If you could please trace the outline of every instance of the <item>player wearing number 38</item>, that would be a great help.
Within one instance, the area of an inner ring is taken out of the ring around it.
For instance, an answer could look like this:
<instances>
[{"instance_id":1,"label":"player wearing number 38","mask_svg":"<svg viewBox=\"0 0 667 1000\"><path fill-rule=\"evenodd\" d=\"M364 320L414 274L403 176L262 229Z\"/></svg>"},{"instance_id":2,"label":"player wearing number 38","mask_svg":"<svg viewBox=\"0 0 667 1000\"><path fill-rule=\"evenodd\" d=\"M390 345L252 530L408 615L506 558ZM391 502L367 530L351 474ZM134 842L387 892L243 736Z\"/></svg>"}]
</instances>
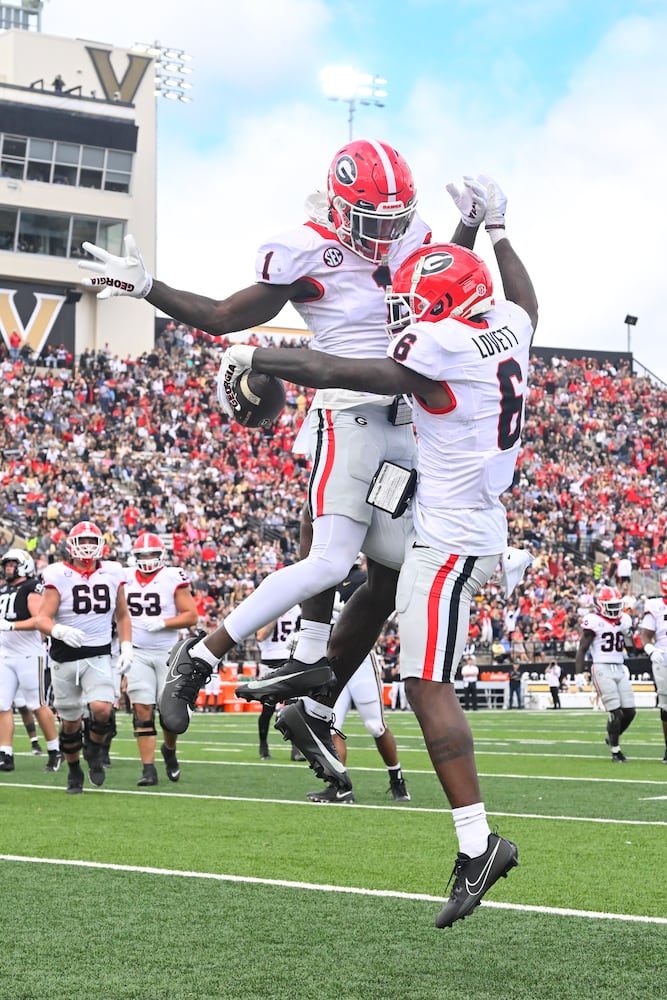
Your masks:
<instances>
[{"instance_id":1,"label":"player wearing number 38","mask_svg":"<svg viewBox=\"0 0 667 1000\"><path fill-rule=\"evenodd\" d=\"M35 618L35 626L51 638L50 656L55 707L61 720L60 747L69 766L67 792L73 794L83 792L84 774L80 764L81 749L89 766L89 776L93 785L100 786L104 783L103 751L108 748L115 733L114 708L114 684L111 661L112 624L115 619L121 649L119 663L120 672L128 673L132 660L131 624L124 591L125 570L118 561L103 559L104 537L98 526L89 520L74 525L66 539L69 560L48 565L42 571L44 593Z\"/></svg>"},{"instance_id":2,"label":"player wearing number 38","mask_svg":"<svg viewBox=\"0 0 667 1000\"><path fill-rule=\"evenodd\" d=\"M470 603L492 574L507 545L507 515L499 496L512 484L521 440L530 346L537 319L537 303L531 280L505 234L505 197L495 183L488 179L485 228L491 238L506 298L494 301L491 274L481 257L455 244L429 244L411 252L396 271L386 297L391 316L386 359L338 358L315 351L292 349L256 349L240 344L225 353L238 378L248 368L316 387L330 387L413 396L413 420L418 439L417 483L412 505L414 528L400 573L396 601L401 641L401 677L422 729L432 763L452 808L459 845L452 892L435 923L444 928L471 912L489 887L517 863L517 846L490 831L479 786L471 732L451 683L466 642Z\"/></svg>"}]
</instances>

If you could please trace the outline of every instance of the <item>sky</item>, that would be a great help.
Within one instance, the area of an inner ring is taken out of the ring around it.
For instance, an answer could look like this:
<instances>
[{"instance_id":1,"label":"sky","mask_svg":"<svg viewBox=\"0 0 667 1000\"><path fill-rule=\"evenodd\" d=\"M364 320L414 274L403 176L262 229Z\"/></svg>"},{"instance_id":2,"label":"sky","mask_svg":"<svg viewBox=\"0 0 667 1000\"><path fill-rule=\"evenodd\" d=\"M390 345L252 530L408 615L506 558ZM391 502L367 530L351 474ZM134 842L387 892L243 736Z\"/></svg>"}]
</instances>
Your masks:
<instances>
[{"instance_id":1,"label":"sky","mask_svg":"<svg viewBox=\"0 0 667 1000\"><path fill-rule=\"evenodd\" d=\"M667 5L664 0L509 0L322 0L191 0L185 5L153 0L114 0L112 5L84 0L46 0L42 16L43 32L130 47L140 41L181 48L192 56L191 104L160 100L158 112L158 164L157 275L171 285L221 298L253 282L256 250L271 235L305 221L305 196L323 187L333 154L348 141L348 103L326 99L319 76L324 66L347 66L388 79L384 107L354 107L353 136L378 138L393 144L412 166L421 212L438 240L448 240L459 218L445 185L469 173L494 176L508 196L507 232L533 279L540 305L536 346L626 350L629 342L638 362L667 382L667 334L662 317L667 263ZM272 324L301 329L299 315L288 305ZM494 256L484 233L475 247L491 264ZM627 313L639 318L632 331L624 324Z\"/></svg>"}]
</instances>

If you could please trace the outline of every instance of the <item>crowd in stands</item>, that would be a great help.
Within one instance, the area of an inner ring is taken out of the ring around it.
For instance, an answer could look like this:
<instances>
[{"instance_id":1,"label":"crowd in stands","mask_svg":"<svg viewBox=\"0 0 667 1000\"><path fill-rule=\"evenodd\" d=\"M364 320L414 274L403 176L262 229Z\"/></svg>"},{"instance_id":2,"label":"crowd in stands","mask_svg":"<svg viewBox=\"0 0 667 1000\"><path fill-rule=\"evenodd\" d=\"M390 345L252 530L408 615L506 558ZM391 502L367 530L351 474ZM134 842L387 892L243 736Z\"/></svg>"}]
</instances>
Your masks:
<instances>
[{"instance_id":1,"label":"crowd in stands","mask_svg":"<svg viewBox=\"0 0 667 1000\"><path fill-rule=\"evenodd\" d=\"M63 555L62 542L70 526L80 519L93 519L106 533L109 555L126 562L138 531L150 529L168 541L170 560L190 574L203 628L213 627L270 572L298 558L298 527L308 479L308 460L291 452L313 391L288 384L286 409L271 430L252 430L231 424L215 402L215 375L225 342L171 321L157 337L155 349L136 358L119 358L108 345L98 352L84 351L74 366L37 366L4 350L0 362L0 444L3 460L0 472L4 527L0 529L0 552L18 535L27 541L39 566ZM667 389L620 366L590 358L533 358L522 450L513 487L506 496L512 544L531 548L536 561L508 602L495 576L486 587L471 622L469 646L482 662L538 663L553 656L574 656L582 613L591 607L600 580L618 586L636 623L642 612L643 596L636 588L637 572L644 573L647 593L658 591L651 578L667 564L667 452L663 430L667 422ZM397 662L400 646L394 625L387 625L379 645L389 671ZM273 346L300 345L297 337ZM249 655L248 648L237 648L239 660ZM249 343L269 343L253 334Z\"/></svg>"}]
</instances>

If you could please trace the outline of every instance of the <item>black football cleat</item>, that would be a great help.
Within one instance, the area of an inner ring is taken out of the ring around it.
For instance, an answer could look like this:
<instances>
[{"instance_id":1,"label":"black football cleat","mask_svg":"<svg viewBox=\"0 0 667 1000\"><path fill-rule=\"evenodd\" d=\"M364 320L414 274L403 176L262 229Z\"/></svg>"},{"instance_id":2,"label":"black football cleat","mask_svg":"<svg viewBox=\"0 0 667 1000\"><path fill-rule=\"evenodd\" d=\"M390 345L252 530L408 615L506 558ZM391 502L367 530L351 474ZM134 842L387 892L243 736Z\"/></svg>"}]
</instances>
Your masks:
<instances>
[{"instance_id":1,"label":"black football cleat","mask_svg":"<svg viewBox=\"0 0 667 1000\"><path fill-rule=\"evenodd\" d=\"M100 788L104 784L105 778L105 772L103 764L103 748L101 744L97 744L90 741L84 748L84 756L87 762L89 770L89 778L92 784Z\"/></svg>"},{"instance_id":2,"label":"black football cleat","mask_svg":"<svg viewBox=\"0 0 667 1000\"><path fill-rule=\"evenodd\" d=\"M14 771L15 767L14 758L13 754L8 754L5 752L0 752L0 771L5 771L7 772Z\"/></svg>"},{"instance_id":3,"label":"black football cleat","mask_svg":"<svg viewBox=\"0 0 667 1000\"><path fill-rule=\"evenodd\" d=\"M168 779L172 782L178 782L181 772L175 749L170 749L163 743L160 749L164 760Z\"/></svg>"},{"instance_id":4,"label":"black football cleat","mask_svg":"<svg viewBox=\"0 0 667 1000\"><path fill-rule=\"evenodd\" d=\"M181 734L187 730L192 716L199 691L209 680L213 671L211 665L200 659L191 657L189 651L203 636L200 634L188 637L175 645L171 651L167 660L168 670L165 684L159 701L159 710L163 727L172 733Z\"/></svg>"},{"instance_id":5,"label":"black football cleat","mask_svg":"<svg viewBox=\"0 0 667 1000\"><path fill-rule=\"evenodd\" d=\"M320 791L308 793L307 799L313 803L328 804L354 804L354 799L353 792L351 788L347 791L343 791L333 785L329 785L328 787Z\"/></svg>"},{"instance_id":6,"label":"black football cleat","mask_svg":"<svg viewBox=\"0 0 667 1000\"><path fill-rule=\"evenodd\" d=\"M623 763L627 762L627 758L620 750L611 754L611 759L613 763Z\"/></svg>"},{"instance_id":7,"label":"black football cleat","mask_svg":"<svg viewBox=\"0 0 667 1000\"><path fill-rule=\"evenodd\" d=\"M269 751L268 744L265 742L261 742L259 748L259 756L261 760L271 760L271 755Z\"/></svg>"},{"instance_id":8,"label":"black football cleat","mask_svg":"<svg viewBox=\"0 0 667 1000\"><path fill-rule=\"evenodd\" d=\"M143 767L143 771L142 776L137 783L137 787L143 787L154 786L158 784L158 776L156 768L154 764L145 764Z\"/></svg>"},{"instance_id":9,"label":"black football cleat","mask_svg":"<svg viewBox=\"0 0 667 1000\"><path fill-rule=\"evenodd\" d=\"M336 681L335 675L327 659L323 657L314 664L307 664L295 659L289 659L282 666L275 669L264 679L254 679L237 687L235 693L236 697L275 704L308 695L325 695L331 691Z\"/></svg>"},{"instance_id":10,"label":"black football cleat","mask_svg":"<svg viewBox=\"0 0 667 1000\"><path fill-rule=\"evenodd\" d=\"M388 790L391 794L394 801L410 801L411 797L407 789L404 777L396 778L391 777L390 780L390 785Z\"/></svg>"},{"instance_id":11,"label":"black football cleat","mask_svg":"<svg viewBox=\"0 0 667 1000\"><path fill-rule=\"evenodd\" d=\"M33 740L35 741L31 741L31 751L33 755L43 755L43 750L38 740Z\"/></svg>"},{"instance_id":12,"label":"black football cleat","mask_svg":"<svg viewBox=\"0 0 667 1000\"><path fill-rule=\"evenodd\" d=\"M79 794L83 793L84 779L84 773L78 761L76 764L70 764L69 769L67 786L66 790L68 794Z\"/></svg>"},{"instance_id":13,"label":"black football cleat","mask_svg":"<svg viewBox=\"0 0 667 1000\"><path fill-rule=\"evenodd\" d=\"M290 757L291 761L298 762L305 762L306 758L296 745L292 745Z\"/></svg>"},{"instance_id":14,"label":"black football cleat","mask_svg":"<svg viewBox=\"0 0 667 1000\"><path fill-rule=\"evenodd\" d=\"M451 927L455 921L465 918L479 904L486 893L499 878L506 877L511 868L518 865L518 849L514 843L491 832L488 838L487 850L479 857L471 858L467 854L458 853L450 881L454 878L454 885L449 898L436 918L435 926L439 928Z\"/></svg>"},{"instance_id":15,"label":"black football cleat","mask_svg":"<svg viewBox=\"0 0 667 1000\"><path fill-rule=\"evenodd\" d=\"M283 734L284 741L290 740L302 753L317 776L342 792L352 791L352 783L346 770L339 758L331 737L333 727L332 723L314 717L306 713L303 704L300 700L284 706L277 714L275 728Z\"/></svg>"},{"instance_id":16,"label":"black football cleat","mask_svg":"<svg viewBox=\"0 0 667 1000\"><path fill-rule=\"evenodd\" d=\"M48 760L46 765L43 770L48 773L55 773L59 771L64 759L63 754L57 750L48 750Z\"/></svg>"}]
</instances>

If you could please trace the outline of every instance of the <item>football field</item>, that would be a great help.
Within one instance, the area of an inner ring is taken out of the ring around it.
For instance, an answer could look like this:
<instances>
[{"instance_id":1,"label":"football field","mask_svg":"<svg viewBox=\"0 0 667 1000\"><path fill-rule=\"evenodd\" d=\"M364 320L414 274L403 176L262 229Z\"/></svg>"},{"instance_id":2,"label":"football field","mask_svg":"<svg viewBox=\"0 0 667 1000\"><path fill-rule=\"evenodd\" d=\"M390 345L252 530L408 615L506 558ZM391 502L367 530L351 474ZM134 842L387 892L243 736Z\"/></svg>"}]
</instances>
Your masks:
<instances>
[{"instance_id":1,"label":"football field","mask_svg":"<svg viewBox=\"0 0 667 1000\"><path fill-rule=\"evenodd\" d=\"M457 850L450 812L429 763L413 713L388 713L387 720L396 737L412 801L393 804L383 763L355 713L346 720L348 765L355 787L355 806L312 805L304 796L321 785L305 764L290 762L289 745L270 729L271 761L258 761L256 713L198 714L180 741L181 782L168 783L160 758L158 787L136 788L141 771L128 715L121 715L105 785L76 797L65 794L66 772L44 774L45 757L31 757L27 738L17 724L15 772L0 775L0 863L3 919L0 952L0 1000L214 1000L449 1000L657 1000L665 995L667 957L667 776L658 711L639 711L622 745L629 762L612 765L604 742L606 714L592 711L480 711L471 715L483 792L492 827L518 844L520 866L496 884L474 914L445 931L434 927Z\"/></svg>"}]
</instances>

